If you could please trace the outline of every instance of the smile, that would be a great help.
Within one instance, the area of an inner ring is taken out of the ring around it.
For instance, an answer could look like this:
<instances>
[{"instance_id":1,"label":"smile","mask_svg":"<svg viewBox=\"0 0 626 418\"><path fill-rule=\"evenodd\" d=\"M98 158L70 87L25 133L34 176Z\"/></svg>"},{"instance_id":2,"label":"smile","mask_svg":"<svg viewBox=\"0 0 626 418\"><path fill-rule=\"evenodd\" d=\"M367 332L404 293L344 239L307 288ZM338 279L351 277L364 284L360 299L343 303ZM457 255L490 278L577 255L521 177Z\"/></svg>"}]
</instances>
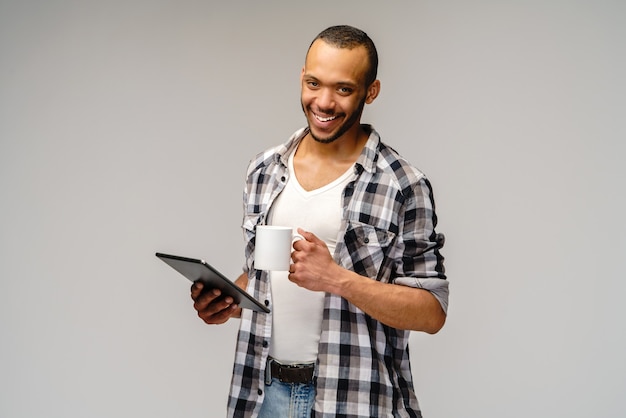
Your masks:
<instances>
[{"instance_id":1,"label":"smile","mask_svg":"<svg viewBox=\"0 0 626 418\"><path fill-rule=\"evenodd\" d=\"M318 121L323 122L328 122L333 120L337 118L338 117L337 115L328 117L325 118L318 115L314 113L313 114L314 116Z\"/></svg>"}]
</instances>

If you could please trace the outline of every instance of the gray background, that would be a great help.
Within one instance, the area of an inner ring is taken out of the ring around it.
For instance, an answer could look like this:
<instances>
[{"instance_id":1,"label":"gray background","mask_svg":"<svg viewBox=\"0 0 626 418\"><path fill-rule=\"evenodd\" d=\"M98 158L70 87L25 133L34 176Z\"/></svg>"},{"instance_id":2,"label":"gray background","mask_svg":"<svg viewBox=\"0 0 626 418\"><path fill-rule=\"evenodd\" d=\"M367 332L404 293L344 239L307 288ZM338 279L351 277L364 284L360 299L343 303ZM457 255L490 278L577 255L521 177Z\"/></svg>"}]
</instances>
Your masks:
<instances>
[{"instance_id":1,"label":"gray background","mask_svg":"<svg viewBox=\"0 0 626 418\"><path fill-rule=\"evenodd\" d=\"M364 115L390 144L426 173L434 184L452 294L447 326L436 336L413 334L411 353L418 394L426 417L624 417L623 393L626 388L624 278L626 239L624 182L626 2L618 1L555 1L278 2L2 0L0 8L0 417L216 417L224 414L237 322L209 328L193 315L186 281L152 255L156 250L204 258L235 278L242 264L241 195L245 166L254 153L280 142L305 123L299 104L299 74L310 39L328 25L346 23L361 27L372 36L380 50L382 93Z\"/></svg>"}]
</instances>

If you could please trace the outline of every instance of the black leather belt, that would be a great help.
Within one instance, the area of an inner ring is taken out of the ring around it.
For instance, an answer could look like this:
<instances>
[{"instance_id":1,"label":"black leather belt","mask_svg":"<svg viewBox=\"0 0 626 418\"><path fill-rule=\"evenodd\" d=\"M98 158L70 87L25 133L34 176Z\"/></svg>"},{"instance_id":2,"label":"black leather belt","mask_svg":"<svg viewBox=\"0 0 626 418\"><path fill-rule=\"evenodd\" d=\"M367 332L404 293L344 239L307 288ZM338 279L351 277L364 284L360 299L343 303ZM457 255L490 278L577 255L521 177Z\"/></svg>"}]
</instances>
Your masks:
<instances>
[{"instance_id":1,"label":"black leather belt","mask_svg":"<svg viewBox=\"0 0 626 418\"><path fill-rule=\"evenodd\" d=\"M268 358L268 364L271 372L271 376L277 378L284 383L308 383L312 382L315 368L314 363L306 364L284 365L279 363L272 358Z\"/></svg>"}]
</instances>

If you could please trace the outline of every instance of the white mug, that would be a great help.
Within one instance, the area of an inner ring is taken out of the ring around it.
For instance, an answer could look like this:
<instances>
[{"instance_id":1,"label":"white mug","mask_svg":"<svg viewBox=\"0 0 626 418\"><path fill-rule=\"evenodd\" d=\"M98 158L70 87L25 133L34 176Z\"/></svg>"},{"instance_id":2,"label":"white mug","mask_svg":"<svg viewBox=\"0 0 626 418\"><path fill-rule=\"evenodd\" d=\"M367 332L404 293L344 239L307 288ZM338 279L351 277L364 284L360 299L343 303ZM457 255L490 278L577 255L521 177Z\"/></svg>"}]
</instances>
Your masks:
<instances>
[{"instance_id":1,"label":"white mug","mask_svg":"<svg viewBox=\"0 0 626 418\"><path fill-rule=\"evenodd\" d=\"M268 225L257 225L256 230L254 264L254 268L258 270L279 271L288 271L290 266L292 247L294 241L304 238L299 234L295 233L291 227Z\"/></svg>"}]
</instances>

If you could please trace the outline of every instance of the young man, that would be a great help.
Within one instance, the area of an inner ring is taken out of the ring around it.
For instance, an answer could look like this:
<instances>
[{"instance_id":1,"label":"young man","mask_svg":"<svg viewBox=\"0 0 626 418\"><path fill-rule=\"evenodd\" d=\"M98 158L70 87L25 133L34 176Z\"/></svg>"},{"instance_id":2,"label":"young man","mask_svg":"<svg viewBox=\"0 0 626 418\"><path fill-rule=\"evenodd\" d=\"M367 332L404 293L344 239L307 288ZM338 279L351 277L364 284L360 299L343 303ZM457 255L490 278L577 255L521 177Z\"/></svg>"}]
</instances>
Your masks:
<instances>
[{"instance_id":1,"label":"young man","mask_svg":"<svg viewBox=\"0 0 626 418\"><path fill-rule=\"evenodd\" d=\"M270 315L239 309L229 297L221 297L219 291L194 284L190 293L199 316L208 324L222 323L234 316L241 318L229 404L229 416L270 418L287 417L421 417L410 370L408 343L410 330L437 333L445 323L448 299L448 286L439 249L443 246L443 236L435 232L436 220L432 190L424 175L383 143L373 127L359 123L364 106L373 102L380 92L380 82L376 79L378 59L374 44L364 32L348 26L335 26L322 31L310 45L301 76L301 104L309 126L295 132L288 142L259 154L250 162L244 196L244 226L246 265L237 283L271 308ZM270 272L254 270L255 226L265 223L295 227L306 239L294 242L290 272Z\"/></svg>"}]
</instances>

